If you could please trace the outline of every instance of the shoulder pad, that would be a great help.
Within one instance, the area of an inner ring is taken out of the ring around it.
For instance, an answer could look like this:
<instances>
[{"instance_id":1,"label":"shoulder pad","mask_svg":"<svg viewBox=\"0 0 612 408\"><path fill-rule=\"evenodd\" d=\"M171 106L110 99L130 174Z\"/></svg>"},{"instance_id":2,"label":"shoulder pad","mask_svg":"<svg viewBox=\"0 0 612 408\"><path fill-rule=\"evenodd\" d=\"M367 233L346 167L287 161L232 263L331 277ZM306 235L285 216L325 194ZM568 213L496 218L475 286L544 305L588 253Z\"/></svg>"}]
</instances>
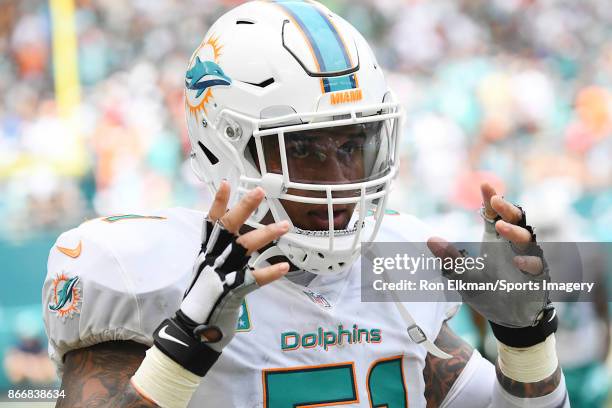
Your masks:
<instances>
[{"instance_id":1,"label":"shoulder pad","mask_svg":"<svg viewBox=\"0 0 612 408\"><path fill-rule=\"evenodd\" d=\"M66 351L112 340L132 340L152 345L152 332L159 322L177 310L185 288L191 276L192 266L200 245L200 230L204 214L194 211L175 209L151 216L114 216L89 221L60 235L50 252L47 273L43 289L44 322L49 340L49 352L58 365Z\"/></svg>"}]
</instances>

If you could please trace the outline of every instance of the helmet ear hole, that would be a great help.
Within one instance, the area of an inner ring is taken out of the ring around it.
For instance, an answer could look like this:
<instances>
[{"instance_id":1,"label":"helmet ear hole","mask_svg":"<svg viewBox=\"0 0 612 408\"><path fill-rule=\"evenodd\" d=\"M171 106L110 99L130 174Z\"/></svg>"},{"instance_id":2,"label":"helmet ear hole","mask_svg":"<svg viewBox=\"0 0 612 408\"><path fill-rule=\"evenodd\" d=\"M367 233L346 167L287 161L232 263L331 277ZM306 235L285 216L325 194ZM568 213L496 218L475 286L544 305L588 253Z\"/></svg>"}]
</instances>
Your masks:
<instances>
[{"instance_id":1,"label":"helmet ear hole","mask_svg":"<svg viewBox=\"0 0 612 408\"><path fill-rule=\"evenodd\" d=\"M204 153L211 164L214 165L218 163L219 159L200 141L198 141L198 144L201 149Z\"/></svg>"}]
</instances>

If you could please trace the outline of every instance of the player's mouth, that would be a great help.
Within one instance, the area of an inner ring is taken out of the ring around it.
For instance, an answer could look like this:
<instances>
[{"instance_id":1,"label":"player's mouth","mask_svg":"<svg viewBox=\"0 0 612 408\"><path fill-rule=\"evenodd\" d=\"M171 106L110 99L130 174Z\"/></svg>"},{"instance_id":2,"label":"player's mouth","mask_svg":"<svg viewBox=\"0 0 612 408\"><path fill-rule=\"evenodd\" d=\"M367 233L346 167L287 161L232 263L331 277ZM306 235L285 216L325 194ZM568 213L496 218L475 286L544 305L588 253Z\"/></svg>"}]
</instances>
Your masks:
<instances>
[{"instance_id":1,"label":"player's mouth","mask_svg":"<svg viewBox=\"0 0 612 408\"><path fill-rule=\"evenodd\" d=\"M310 210L307 212L307 216L309 223L309 229L316 230L329 230L329 221L327 208L322 210ZM338 230L346 228L350 219L350 214L347 208L342 207L333 209L333 221L334 229Z\"/></svg>"}]
</instances>

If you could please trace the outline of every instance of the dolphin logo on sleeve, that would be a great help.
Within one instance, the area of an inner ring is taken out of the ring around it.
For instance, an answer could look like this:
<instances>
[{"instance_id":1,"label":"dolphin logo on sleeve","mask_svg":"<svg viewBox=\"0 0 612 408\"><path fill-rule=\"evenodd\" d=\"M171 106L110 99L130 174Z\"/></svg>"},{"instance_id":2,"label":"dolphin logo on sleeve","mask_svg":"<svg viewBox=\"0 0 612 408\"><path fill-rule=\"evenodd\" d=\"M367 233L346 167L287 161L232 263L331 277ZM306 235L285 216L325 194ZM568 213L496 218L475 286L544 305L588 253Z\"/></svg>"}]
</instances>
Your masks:
<instances>
[{"instance_id":1,"label":"dolphin logo on sleeve","mask_svg":"<svg viewBox=\"0 0 612 408\"><path fill-rule=\"evenodd\" d=\"M69 278L66 274L62 273L57 275L52 284L51 300L48 304L48 308L50 311L55 313L61 318L71 317L80 312L81 293L79 288L77 285L79 282L79 277L77 276Z\"/></svg>"}]
</instances>

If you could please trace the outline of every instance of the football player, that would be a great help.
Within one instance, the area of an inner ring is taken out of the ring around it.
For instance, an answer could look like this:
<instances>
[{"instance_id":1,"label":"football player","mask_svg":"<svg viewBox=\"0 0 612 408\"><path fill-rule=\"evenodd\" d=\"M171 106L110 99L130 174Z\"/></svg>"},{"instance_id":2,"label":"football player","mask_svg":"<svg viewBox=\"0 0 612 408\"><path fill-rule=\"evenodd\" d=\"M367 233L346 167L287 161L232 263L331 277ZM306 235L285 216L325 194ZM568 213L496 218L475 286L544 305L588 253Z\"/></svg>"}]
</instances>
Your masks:
<instances>
[{"instance_id":1,"label":"football player","mask_svg":"<svg viewBox=\"0 0 612 408\"><path fill-rule=\"evenodd\" d=\"M501 306L470 298L466 300L489 320L499 341L499 359L495 368L449 329L447 322L458 306L452 303L361 302L361 241L405 242L407 247L430 238L427 228L415 217L399 214L384 216L389 188L398 170L398 138L401 131L401 111L368 44L354 27L315 1L292 1L252 1L227 12L212 26L190 60L185 79L185 101L194 170L216 195L207 213L177 208L149 214L126 214L92 220L61 235L51 251L43 295L50 354L61 375L63 396L57 406L272 407L335 406L388 407L559 407L568 406L564 378L558 366L554 342L556 319L545 298L535 303L504 299ZM495 262L511 264L515 272L533 280L547 271L540 253L515 256L516 248L534 239L523 212L483 185L485 239L505 246ZM444 242L431 239L428 246L437 257L453 251Z\"/></svg>"}]
</instances>

